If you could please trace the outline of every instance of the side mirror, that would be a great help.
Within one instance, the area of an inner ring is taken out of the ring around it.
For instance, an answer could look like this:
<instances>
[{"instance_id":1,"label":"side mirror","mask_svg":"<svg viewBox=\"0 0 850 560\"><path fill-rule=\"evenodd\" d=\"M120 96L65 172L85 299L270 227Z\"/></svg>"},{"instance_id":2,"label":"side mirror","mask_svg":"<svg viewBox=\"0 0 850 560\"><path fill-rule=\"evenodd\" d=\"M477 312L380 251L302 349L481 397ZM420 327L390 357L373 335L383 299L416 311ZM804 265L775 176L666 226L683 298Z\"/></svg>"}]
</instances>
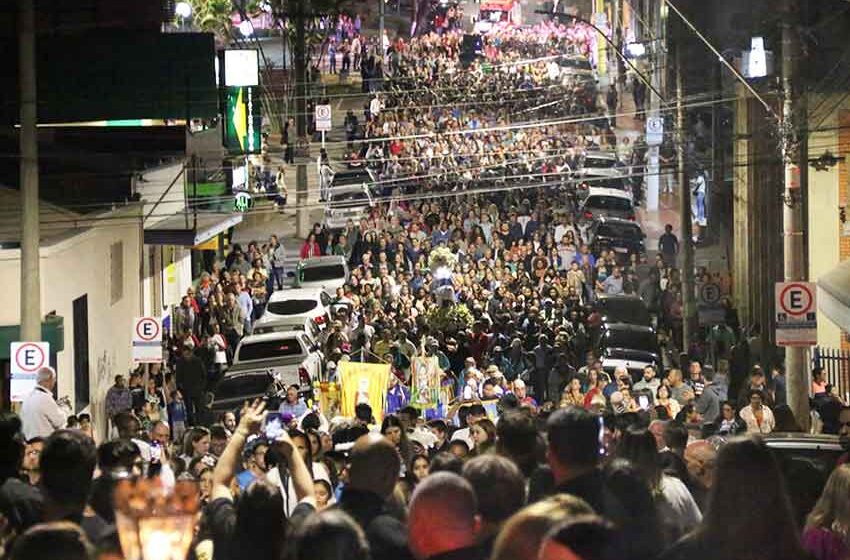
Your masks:
<instances>
[{"instance_id":1,"label":"side mirror","mask_svg":"<svg viewBox=\"0 0 850 560\"><path fill-rule=\"evenodd\" d=\"M323 306L328 306L330 303L330 297L323 289L320 294L320 300Z\"/></svg>"}]
</instances>

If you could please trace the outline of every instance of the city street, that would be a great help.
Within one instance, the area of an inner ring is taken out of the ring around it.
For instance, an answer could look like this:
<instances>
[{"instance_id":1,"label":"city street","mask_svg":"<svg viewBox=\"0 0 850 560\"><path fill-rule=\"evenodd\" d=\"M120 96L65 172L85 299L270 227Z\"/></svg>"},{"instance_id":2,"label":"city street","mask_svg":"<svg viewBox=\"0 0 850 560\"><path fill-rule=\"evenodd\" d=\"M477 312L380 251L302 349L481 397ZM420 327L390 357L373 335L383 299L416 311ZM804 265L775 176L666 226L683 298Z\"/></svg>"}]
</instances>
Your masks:
<instances>
[{"instance_id":1,"label":"city street","mask_svg":"<svg viewBox=\"0 0 850 560\"><path fill-rule=\"evenodd\" d=\"M0 281L7 288L0 312L0 559L17 560L848 560L850 553L850 228L845 217L850 185L850 6L846 0L359 0L149 0L144 2L16 0L0 8L0 48L7 56L0 93Z\"/></svg>"}]
</instances>

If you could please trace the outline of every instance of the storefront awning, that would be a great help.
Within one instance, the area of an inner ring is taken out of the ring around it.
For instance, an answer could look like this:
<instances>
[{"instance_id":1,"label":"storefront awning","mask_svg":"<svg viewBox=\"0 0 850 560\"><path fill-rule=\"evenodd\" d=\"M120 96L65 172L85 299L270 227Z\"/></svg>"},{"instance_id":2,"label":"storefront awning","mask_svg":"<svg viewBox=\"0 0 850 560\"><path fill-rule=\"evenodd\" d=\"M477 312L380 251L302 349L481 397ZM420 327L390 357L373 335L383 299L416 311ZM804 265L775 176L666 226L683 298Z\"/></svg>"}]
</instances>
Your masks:
<instances>
[{"instance_id":1,"label":"storefront awning","mask_svg":"<svg viewBox=\"0 0 850 560\"><path fill-rule=\"evenodd\" d=\"M818 308L822 312L839 327L846 332L850 332L850 260L843 262L818 279Z\"/></svg>"},{"instance_id":2,"label":"storefront awning","mask_svg":"<svg viewBox=\"0 0 850 560\"><path fill-rule=\"evenodd\" d=\"M205 242L232 227L242 222L242 215L237 213L230 214L218 213L199 213L195 216L190 214L179 214L157 223L153 226L144 230L144 244L157 245L195 246Z\"/></svg>"},{"instance_id":3,"label":"storefront awning","mask_svg":"<svg viewBox=\"0 0 850 560\"><path fill-rule=\"evenodd\" d=\"M57 316L50 316L42 323L41 330L41 341L50 343L50 353L57 353L64 350L64 321L63 317ZM6 360L10 359L10 344L14 342L22 342L20 335L20 325L12 325L8 326L0 326L0 360Z\"/></svg>"}]
</instances>

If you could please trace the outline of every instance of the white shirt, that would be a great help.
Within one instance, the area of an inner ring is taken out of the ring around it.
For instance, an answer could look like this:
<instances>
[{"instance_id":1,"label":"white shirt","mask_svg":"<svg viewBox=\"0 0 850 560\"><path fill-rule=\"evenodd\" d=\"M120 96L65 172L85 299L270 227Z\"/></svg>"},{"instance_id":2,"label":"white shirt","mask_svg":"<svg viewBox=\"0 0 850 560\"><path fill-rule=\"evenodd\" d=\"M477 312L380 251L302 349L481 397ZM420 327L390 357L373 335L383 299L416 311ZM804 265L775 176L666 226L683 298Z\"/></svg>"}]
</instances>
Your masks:
<instances>
[{"instance_id":1,"label":"white shirt","mask_svg":"<svg viewBox=\"0 0 850 560\"><path fill-rule=\"evenodd\" d=\"M67 418L58 405L50 392L45 387L38 386L24 399L20 413L24 435L27 440L36 437L41 437L45 438L51 435L54 431L66 427Z\"/></svg>"}]
</instances>

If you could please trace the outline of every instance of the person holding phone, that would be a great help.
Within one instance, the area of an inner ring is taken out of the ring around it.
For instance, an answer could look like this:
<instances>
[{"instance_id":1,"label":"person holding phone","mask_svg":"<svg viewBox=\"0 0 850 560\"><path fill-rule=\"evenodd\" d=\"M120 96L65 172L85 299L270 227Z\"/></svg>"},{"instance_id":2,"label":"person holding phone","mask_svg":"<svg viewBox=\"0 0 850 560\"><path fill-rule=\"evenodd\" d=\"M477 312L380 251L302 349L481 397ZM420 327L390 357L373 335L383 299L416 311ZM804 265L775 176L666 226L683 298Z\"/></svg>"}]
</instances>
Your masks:
<instances>
[{"instance_id":1,"label":"person holding phone","mask_svg":"<svg viewBox=\"0 0 850 560\"><path fill-rule=\"evenodd\" d=\"M244 407L236 430L213 471L213 485L206 513L217 559L230 560L240 558L279 558L284 547L287 522L279 489L263 480L252 482L241 495L238 504L234 503L231 485L241 460L242 452L249 437L258 433L263 423L266 403L258 399ZM298 522L316 510L313 480L300 454L296 450L288 434L285 430L269 445L288 462L299 503L288 522Z\"/></svg>"}]
</instances>

